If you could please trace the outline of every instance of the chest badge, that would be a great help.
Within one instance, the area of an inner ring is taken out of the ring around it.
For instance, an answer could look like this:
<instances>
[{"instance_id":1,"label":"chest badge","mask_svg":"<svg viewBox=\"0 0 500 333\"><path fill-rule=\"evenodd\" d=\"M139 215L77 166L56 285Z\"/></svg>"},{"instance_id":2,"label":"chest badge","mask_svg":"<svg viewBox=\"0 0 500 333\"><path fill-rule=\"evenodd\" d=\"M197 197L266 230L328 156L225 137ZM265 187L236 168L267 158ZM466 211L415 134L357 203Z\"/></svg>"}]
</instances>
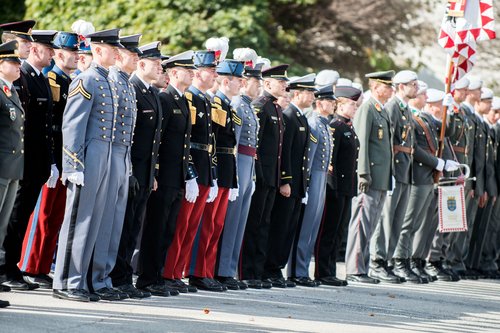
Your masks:
<instances>
[{"instance_id":1,"label":"chest badge","mask_svg":"<svg viewBox=\"0 0 500 333\"><path fill-rule=\"evenodd\" d=\"M13 107L9 109L9 115L11 120L14 121L16 120L16 116L17 118L15 107L14 109Z\"/></svg>"},{"instance_id":2,"label":"chest badge","mask_svg":"<svg viewBox=\"0 0 500 333\"><path fill-rule=\"evenodd\" d=\"M203 117L204 113L203 112L199 112L198 115L199 118L201 119Z\"/></svg>"},{"instance_id":3,"label":"chest badge","mask_svg":"<svg viewBox=\"0 0 500 333\"><path fill-rule=\"evenodd\" d=\"M384 133L383 128L379 128L377 132L377 136L379 140L382 140L384 136Z\"/></svg>"},{"instance_id":4,"label":"chest badge","mask_svg":"<svg viewBox=\"0 0 500 333\"><path fill-rule=\"evenodd\" d=\"M6 96L10 98L12 95L11 91L10 90L8 86L7 88L6 84L3 88L3 90L6 95Z\"/></svg>"},{"instance_id":5,"label":"chest badge","mask_svg":"<svg viewBox=\"0 0 500 333\"><path fill-rule=\"evenodd\" d=\"M378 112L381 112L382 110L382 108L380 104L378 102L377 104L376 102L375 107Z\"/></svg>"}]
</instances>

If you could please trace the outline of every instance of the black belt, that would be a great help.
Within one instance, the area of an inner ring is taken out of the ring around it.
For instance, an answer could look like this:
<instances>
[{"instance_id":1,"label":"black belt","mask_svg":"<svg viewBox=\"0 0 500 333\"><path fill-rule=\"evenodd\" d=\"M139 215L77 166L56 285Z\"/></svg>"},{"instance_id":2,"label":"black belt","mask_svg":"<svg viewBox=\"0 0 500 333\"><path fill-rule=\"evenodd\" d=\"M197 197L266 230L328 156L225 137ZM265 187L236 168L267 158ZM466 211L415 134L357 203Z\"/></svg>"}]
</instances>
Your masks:
<instances>
[{"instance_id":1,"label":"black belt","mask_svg":"<svg viewBox=\"0 0 500 333\"><path fill-rule=\"evenodd\" d=\"M228 154L235 155L236 153L236 148L217 147L216 147L216 152L222 154Z\"/></svg>"},{"instance_id":2,"label":"black belt","mask_svg":"<svg viewBox=\"0 0 500 333\"><path fill-rule=\"evenodd\" d=\"M213 147L212 145L197 143L191 142L190 144L190 148L192 149L206 151L209 153L212 153Z\"/></svg>"}]
</instances>

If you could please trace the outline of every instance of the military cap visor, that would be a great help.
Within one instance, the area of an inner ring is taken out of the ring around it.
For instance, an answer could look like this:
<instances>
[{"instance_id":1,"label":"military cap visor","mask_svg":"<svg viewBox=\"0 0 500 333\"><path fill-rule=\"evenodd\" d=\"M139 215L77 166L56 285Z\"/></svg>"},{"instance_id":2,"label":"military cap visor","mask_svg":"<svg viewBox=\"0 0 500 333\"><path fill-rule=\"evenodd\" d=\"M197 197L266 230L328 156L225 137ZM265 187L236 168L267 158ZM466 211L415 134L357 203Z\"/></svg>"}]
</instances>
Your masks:
<instances>
[{"instance_id":1,"label":"military cap visor","mask_svg":"<svg viewBox=\"0 0 500 333\"><path fill-rule=\"evenodd\" d=\"M302 76L289 81L289 84L288 89L291 90L301 90L312 91L316 92L317 90L315 84L315 79L316 75L314 74L307 74L309 75Z\"/></svg>"},{"instance_id":2,"label":"military cap visor","mask_svg":"<svg viewBox=\"0 0 500 333\"><path fill-rule=\"evenodd\" d=\"M32 42L33 40L31 33L31 31L37 21L31 20L22 21L6 23L0 25L0 30L4 33L9 33L14 35L18 37Z\"/></svg>"},{"instance_id":3,"label":"military cap visor","mask_svg":"<svg viewBox=\"0 0 500 333\"><path fill-rule=\"evenodd\" d=\"M281 65L275 66L262 71L262 77L265 78L271 78L279 80L289 81L288 77L287 76L287 70L289 66L288 64L283 64Z\"/></svg>"},{"instance_id":4,"label":"military cap visor","mask_svg":"<svg viewBox=\"0 0 500 333\"><path fill-rule=\"evenodd\" d=\"M117 47L124 48L124 47L120 42L119 34L120 30L120 29L110 29L106 30L99 31L86 35L85 37L87 40L88 38L90 43L105 44L106 44Z\"/></svg>"},{"instance_id":5,"label":"military cap visor","mask_svg":"<svg viewBox=\"0 0 500 333\"><path fill-rule=\"evenodd\" d=\"M59 49L60 47L56 45L54 45L54 38L58 32L54 30L33 30L32 33L33 42L35 43L42 44L44 45L52 48Z\"/></svg>"},{"instance_id":6,"label":"military cap visor","mask_svg":"<svg viewBox=\"0 0 500 333\"><path fill-rule=\"evenodd\" d=\"M161 50L160 52L161 42L157 41L144 45L139 47L139 48L142 53L140 56L141 59L147 58L154 59L162 59Z\"/></svg>"},{"instance_id":7,"label":"military cap visor","mask_svg":"<svg viewBox=\"0 0 500 333\"><path fill-rule=\"evenodd\" d=\"M392 85L393 83L393 78L395 74L396 73L392 70L388 71L384 71L371 73L365 75L365 77L371 80L383 83L387 85Z\"/></svg>"},{"instance_id":8,"label":"military cap visor","mask_svg":"<svg viewBox=\"0 0 500 333\"><path fill-rule=\"evenodd\" d=\"M139 48L139 42L142 35L143 34L134 34L136 35L125 36L120 38L120 42L124 47L126 49L131 52L141 55L143 53L142 52Z\"/></svg>"},{"instance_id":9,"label":"military cap visor","mask_svg":"<svg viewBox=\"0 0 500 333\"><path fill-rule=\"evenodd\" d=\"M354 101L357 101L360 97L362 93L362 91L358 89L351 86L336 86L335 93L336 97L339 98L345 98L350 99Z\"/></svg>"},{"instance_id":10,"label":"military cap visor","mask_svg":"<svg viewBox=\"0 0 500 333\"><path fill-rule=\"evenodd\" d=\"M261 70L262 64L257 64L257 65L252 68L252 67L247 66L244 68L243 77L246 78L254 78L260 80L262 80L262 74Z\"/></svg>"},{"instance_id":11,"label":"military cap visor","mask_svg":"<svg viewBox=\"0 0 500 333\"><path fill-rule=\"evenodd\" d=\"M333 87L332 85L328 85L318 89L315 93L315 95L316 99L325 100L335 100L337 99L333 91Z\"/></svg>"},{"instance_id":12,"label":"military cap visor","mask_svg":"<svg viewBox=\"0 0 500 333\"><path fill-rule=\"evenodd\" d=\"M20 64L21 62L19 58L19 55L17 51L18 46L18 42L16 40L12 40L12 41L7 42L0 45L0 61L8 61L15 62Z\"/></svg>"},{"instance_id":13,"label":"military cap visor","mask_svg":"<svg viewBox=\"0 0 500 333\"><path fill-rule=\"evenodd\" d=\"M193 61L194 52L192 51L186 51L179 54L173 56L163 61L162 62L162 67L165 68L173 68L178 67L188 69L196 69L196 68Z\"/></svg>"}]
</instances>

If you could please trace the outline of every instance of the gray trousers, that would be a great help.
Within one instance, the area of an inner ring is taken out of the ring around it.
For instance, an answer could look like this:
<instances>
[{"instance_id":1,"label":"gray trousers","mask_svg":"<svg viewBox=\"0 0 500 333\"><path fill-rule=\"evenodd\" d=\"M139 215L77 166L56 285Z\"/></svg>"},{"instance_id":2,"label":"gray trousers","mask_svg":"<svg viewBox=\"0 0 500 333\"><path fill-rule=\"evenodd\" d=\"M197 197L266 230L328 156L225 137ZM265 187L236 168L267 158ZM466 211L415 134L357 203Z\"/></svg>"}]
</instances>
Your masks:
<instances>
[{"instance_id":1,"label":"gray trousers","mask_svg":"<svg viewBox=\"0 0 500 333\"><path fill-rule=\"evenodd\" d=\"M423 222L417 230L414 237L413 242L412 249L412 253L411 257L417 259L427 259L431 248L433 239L435 234L438 227L438 208L437 210L438 195L437 190L433 190L431 196L431 200L424 217Z\"/></svg>"},{"instance_id":2,"label":"gray trousers","mask_svg":"<svg viewBox=\"0 0 500 333\"><path fill-rule=\"evenodd\" d=\"M370 256L372 260L380 259L387 260L385 261L392 259L400 234L404 220L409 199L411 186L400 182L396 182L396 185L391 195L387 195L381 218L375 229L371 240L370 249Z\"/></svg>"},{"instance_id":3,"label":"gray trousers","mask_svg":"<svg viewBox=\"0 0 500 333\"><path fill-rule=\"evenodd\" d=\"M395 258L406 259L411 258L414 238L417 231L424 222L425 216L433 197L433 191L434 185L430 184L431 185L415 185L411 186L409 201L403 223L393 257Z\"/></svg>"},{"instance_id":4,"label":"gray trousers","mask_svg":"<svg viewBox=\"0 0 500 333\"><path fill-rule=\"evenodd\" d=\"M326 179L327 173L324 171L311 171L308 193L308 204L305 206L302 219L299 223L299 228L296 234L290 257L288 263L288 277L309 277L309 266L311 259L322 218L325 203L326 189Z\"/></svg>"},{"instance_id":5,"label":"gray trousers","mask_svg":"<svg viewBox=\"0 0 500 333\"><path fill-rule=\"evenodd\" d=\"M493 207L487 232L483 247L480 265L481 269L488 271L494 270L498 270L497 260L499 255L500 245L498 241L500 234L500 201L498 197Z\"/></svg>"},{"instance_id":6,"label":"gray trousers","mask_svg":"<svg viewBox=\"0 0 500 333\"><path fill-rule=\"evenodd\" d=\"M449 263L451 269L458 271L464 271L466 268L464 261L467 255L474 225L474 223L478 210L479 198L477 197L472 198L470 190L468 191L466 197L466 214L468 231L464 232L458 232L450 235L450 246L447 255L447 260Z\"/></svg>"},{"instance_id":7,"label":"gray trousers","mask_svg":"<svg viewBox=\"0 0 500 333\"><path fill-rule=\"evenodd\" d=\"M223 232L219 241L218 262L216 270L216 275L226 277L235 277L239 260L241 248L252 196L252 186L255 163L254 157L242 154L238 154L237 159L238 167L237 171L238 173L239 195L235 201L228 203Z\"/></svg>"},{"instance_id":8,"label":"gray trousers","mask_svg":"<svg viewBox=\"0 0 500 333\"><path fill-rule=\"evenodd\" d=\"M5 249L3 248L3 244L7 231L8 223L11 215L15 200L19 182L19 180L15 180L0 178L0 265L5 265Z\"/></svg>"},{"instance_id":9,"label":"gray trousers","mask_svg":"<svg viewBox=\"0 0 500 333\"><path fill-rule=\"evenodd\" d=\"M60 231L55 271L53 279L53 289L83 289L88 290L87 275L101 223L108 194L108 185L111 149L111 143L97 140L92 140L87 146L85 159L84 186L77 186L72 183L68 183L66 206L64 220Z\"/></svg>"},{"instance_id":10,"label":"gray trousers","mask_svg":"<svg viewBox=\"0 0 500 333\"><path fill-rule=\"evenodd\" d=\"M97 290L105 287L112 288L112 281L109 275L114 267L116 262L124 220L129 188L130 163L129 162L130 148L123 145L113 144L112 151L107 194L105 208L96 241L92 265L92 289Z\"/></svg>"},{"instance_id":11,"label":"gray trousers","mask_svg":"<svg viewBox=\"0 0 500 333\"><path fill-rule=\"evenodd\" d=\"M357 197L353 198L352 215L349 225L345 259L346 265L346 274L367 274L370 259L369 254L369 243L376 225L380 218L386 197L387 191L369 189L366 193L360 193Z\"/></svg>"}]
</instances>

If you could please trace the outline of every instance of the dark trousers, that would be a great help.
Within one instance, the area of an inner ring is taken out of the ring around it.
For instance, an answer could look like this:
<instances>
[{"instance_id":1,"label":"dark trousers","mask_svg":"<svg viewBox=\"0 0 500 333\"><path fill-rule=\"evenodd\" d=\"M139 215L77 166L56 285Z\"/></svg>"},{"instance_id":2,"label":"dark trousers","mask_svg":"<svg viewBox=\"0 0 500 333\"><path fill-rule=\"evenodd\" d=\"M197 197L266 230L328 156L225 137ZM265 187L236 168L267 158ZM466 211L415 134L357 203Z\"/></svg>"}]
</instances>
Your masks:
<instances>
[{"instance_id":1,"label":"dark trousers","mask_svg":"<svg viewBox=\"0 0 500 333\"><path fill-rule=\"evenodd\" d=\"M352 198L342 195L337 194L327 186L326 194L325 209L323 218L315 245L315 278L336 277L336 265L338 253L342 245L343 235L351 217L351 208Z\"/></svg>"},{"instance_id":2,"label":"dark trousers","mask_svg":"<svg viewBox=\"0 0 500 333\"><path fill-rule=\"evenodd\" d=\"M5 252L5 265L0 268L0 274L5 274L7 279L21 279L22 275L17 265L20 259L24 237L29 221L31 214L34 209L42 187L47 178L43 180L34 180L20 181L14 205L7 229L7 233L3 245Z\"/></svg>"},{"instance_id":3,"label":"dark trousers","mask_svg":"<svg viewBox=\"0 0 500 333\"><path fill-rule=\"evenodd\" d=\"M250 209L244 234L239 266L239 275L240 279L261 279L263 272L266 259L268 238L271 214L276 194L276 188L265 185L257 180L255 192L252 197Z\"/></svg>"},{"instance_id":4,"label":"dark trousers","mask_svg":"<svg viewBox=\"0 0 500 333\"><path fill-rule=\"evenodd\" d=\"M177 217L179 213L184 195L184 190L179 188L160 185L156 191L152 192L148 202L146 216L144 224L139 255L139 275L136 286L140 288L162 281L162 270L164 266L167 250L172 241L175 231Z\"/></svg>"},{"instance_id":5,"label":"dark trousers","mask_svg":"<svg viewBox=\"0 0 500 333\"><path fill-rule=\"evenodd\" d=\"M112 279L113 286L119 286L127 284L132 284L133 269L131 265L132 258L137 242L140 230L144 220L147 204L151 191L149 187L140 186L138 191L134 196L130 191L128 197L125 217L115 266L110 275Z\"/></svg>"},{"instance_id":6,"label":"dark trousers","mask_svg":"<svg viewBox=\"0 0 500 333\"><path fill-rule=\"evenodd\" d=\"M493 203L490 198L484 208L479 208L476 215L470 240L468 252L467 256L465 260L466 267L469 269L480 270L481 268L481 257L484 244L488 232L488 228L493 207Z\"/></svg>"},{"instance_id":7,"label":"dark trousers","mask_svg":"<svg viewBox=\"0 0 500 333\"><path fill-rule=\"evenodd\" d=\"M269 229L269 233L267 251L268 254L264 268L263 278L273 278L282 277L281 269L287 264L296 232L301 210L301 198L293 197L285 197L277 192L271 216L271 221Z\"/></svg>"}]
</instances>

